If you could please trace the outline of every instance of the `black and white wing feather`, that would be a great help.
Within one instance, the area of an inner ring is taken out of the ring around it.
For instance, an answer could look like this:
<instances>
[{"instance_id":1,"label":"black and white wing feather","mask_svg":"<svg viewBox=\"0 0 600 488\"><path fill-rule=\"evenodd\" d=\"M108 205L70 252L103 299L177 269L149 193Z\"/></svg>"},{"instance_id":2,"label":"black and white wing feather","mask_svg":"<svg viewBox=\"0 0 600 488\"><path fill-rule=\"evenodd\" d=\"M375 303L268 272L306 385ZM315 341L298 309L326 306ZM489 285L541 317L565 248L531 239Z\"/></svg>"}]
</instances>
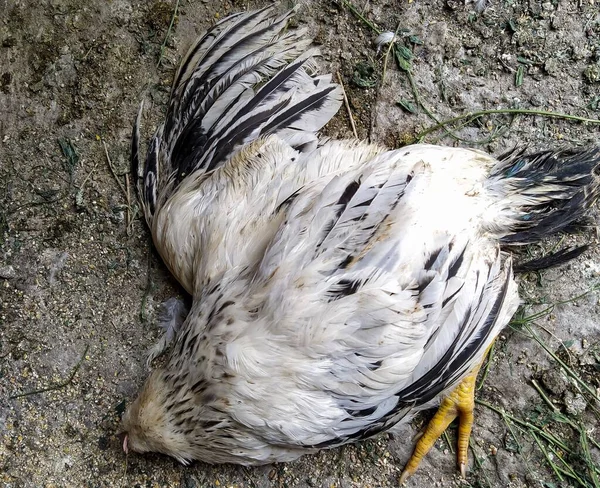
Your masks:
<instances>
[{"instance_id":1,"label":"black and white wing feather","mask_svg":"<svg viewBox=\"0 0 600 488\"><path fill-rule=\"evenodd\" d=\"M509 259L503 259L495 243L473 242L481 238L470 223L472 215L451 215L462 208L460 200L448 209L433 208L429 198L448 183L442 170L437 174L423 161L403 159L403 151L381 155L359 169L305 187L288 209L286 218L249 286L246 306L255 315L247 331L228 345L228 363L233 378L243 374L251 384L260 384L251 377L266 357L265 367L275 376L281 371L283 376L271 379L281 393L296 392L293 403L282 399L282 405L298 405L298 411L283 413L273 406L274 417L291 419L281 429L281 438L272 429L264 432L270 443L297 441L297 445L317 447L333 446L385 431L407 414L423 407L457 384L474 366L516 308L518 302ZM483 208L475 201L464 207L474 215ZM278 357L285 367L269 367ZM455 194L462 189L448 188L447 192ZM253 396L262 394L255 389L247 393ZM315 424L321 427L316 433L311 429ZM247 409L247 416L260 415Z\"/></svg>"},{"instance_id":2,"label":"black and white wing feather","mask_svg":"<svg viewBox=\"0 0 600 488\"><path fill-rule=\"evenodd\" d=\"M313 58L318 51L307 49L311 42L303 29L285 31L291 13L276 15L272 6L259 10L230 16L217 24L188 51L176 75L165 123L159 127L150 144L145 164L139 165L139 115L132 140L132 166L134 174L138 176L138 191L150 227L157 212L181 186L182 182L195 187L214 170L220 167L247 144L274 133L299 150L316 147L316 133L339 109L341 97L339 87L331 83L331 75L316 76Z\"/></svg>"}]
</instances>

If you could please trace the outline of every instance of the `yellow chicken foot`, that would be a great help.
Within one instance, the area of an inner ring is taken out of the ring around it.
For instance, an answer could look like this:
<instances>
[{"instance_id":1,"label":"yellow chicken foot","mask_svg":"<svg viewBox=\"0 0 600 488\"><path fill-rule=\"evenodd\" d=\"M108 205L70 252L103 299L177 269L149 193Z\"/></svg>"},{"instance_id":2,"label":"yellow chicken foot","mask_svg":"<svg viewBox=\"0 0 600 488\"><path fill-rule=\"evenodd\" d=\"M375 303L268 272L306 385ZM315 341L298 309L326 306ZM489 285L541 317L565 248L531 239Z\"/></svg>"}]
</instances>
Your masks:
<instances>
[{"instance_id":1,"label":"yellow chicken foot","mask_svg":"<svg viewBox=\"0 0 600 488\"><path fill-rule=\"evenodd\" d=\"M443 400L435 415L428 424L425 431L418 441L411 457L403 471L400 480L400 484L404 483L408 477L415 473L421 461L434 445L436 441L453 421L457 416L459 420L457 448L457 460L461 475L464 479L466 475L469 441L474 419L474 399L476 379L483 361Z\"/></svg>"}]
</instances>

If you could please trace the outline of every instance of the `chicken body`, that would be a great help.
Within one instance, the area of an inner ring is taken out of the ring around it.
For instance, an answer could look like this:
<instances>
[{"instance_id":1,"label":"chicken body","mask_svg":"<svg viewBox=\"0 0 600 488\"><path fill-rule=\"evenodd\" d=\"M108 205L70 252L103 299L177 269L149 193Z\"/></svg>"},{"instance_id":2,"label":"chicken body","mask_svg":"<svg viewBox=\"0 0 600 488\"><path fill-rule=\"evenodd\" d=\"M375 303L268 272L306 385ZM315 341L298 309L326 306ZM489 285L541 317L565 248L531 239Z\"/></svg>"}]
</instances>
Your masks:
<instances>
[{"instance_id":1,"label":"chicken body","mask_svg":"<svg viewBox=\"0 0 600 488\"><path fill-rule=\"evenodd\" d=\"M122 420L130 448L139 452L158 451L181 460L252 465L292 460L303 454L369 437L388 429L448 394L483 358L484 353L515 312L519 302L509 255L500 250L501 243L528 243L559 230L584 213L598 195L598 152L518 154L499 160L478 151L426 145L409 146L395 151L355 141L319 141L315 134L340 107L340 89L326 76L316 77L303 31L281 33L288 15L277 17L265 9L226 18L192 48L176 77L167 119L153 139L145 166L140 169L140 195L157 249L173 274L193 297L193 305L175 340L166 367L154 371ZM136 133L133 146L133 166L139 168Z\"/></svg>"}]
</instances>

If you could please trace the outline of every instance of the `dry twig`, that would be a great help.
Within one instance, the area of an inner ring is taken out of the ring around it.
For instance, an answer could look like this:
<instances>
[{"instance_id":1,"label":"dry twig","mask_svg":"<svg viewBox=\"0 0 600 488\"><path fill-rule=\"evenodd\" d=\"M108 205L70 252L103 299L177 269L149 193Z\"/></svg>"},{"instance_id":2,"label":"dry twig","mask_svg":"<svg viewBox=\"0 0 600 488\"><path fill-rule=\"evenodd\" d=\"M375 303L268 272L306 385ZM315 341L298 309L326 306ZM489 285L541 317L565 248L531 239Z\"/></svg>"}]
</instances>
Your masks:
<instances>
[{"instance_id":1,"label":"dry twig","mask_svg":"<svg viewBox=\"0 0 600 488\"><path fill-rule=\"evenodd\" d=\"M339 72L337 72L337 77L341 87L344 100L350 121L353 132L355 138L358 139L358 136L355 124L348 99L343 82Z\"/></svg>"}]
</instances>

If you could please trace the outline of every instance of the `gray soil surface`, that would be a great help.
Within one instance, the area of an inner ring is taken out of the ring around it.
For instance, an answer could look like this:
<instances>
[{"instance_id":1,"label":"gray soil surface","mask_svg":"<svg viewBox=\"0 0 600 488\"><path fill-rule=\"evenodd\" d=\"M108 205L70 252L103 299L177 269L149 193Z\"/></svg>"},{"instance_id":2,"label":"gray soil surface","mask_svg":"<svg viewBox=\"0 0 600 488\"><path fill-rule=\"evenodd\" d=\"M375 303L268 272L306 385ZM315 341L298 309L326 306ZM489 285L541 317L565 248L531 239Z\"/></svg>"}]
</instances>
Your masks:
<instances>
[{"instance_id":1,"label":"gray soil surface","mask_svg":"<svg viewBox=\"0 0 600 488\"><path fill-rule=\"evenodd\" d=\"M175 5L175 1L0 0L0 487L369 487L398 486L398 477L427 414L392 435L303 458L293 463L252 469L196 463L187 468L162 455L124 455L117 436L120 414L146 378L145 354L160 336L155 320L161 302L181 292L151 247L149 235L126 179L131 126L141 98L148 102L144 124L149 132L163 114L177 61L194 38L221 16L265 2L183 0L157 66ZM515 425L484 404L477 405L469 478L462 482L457 476L452 446L441 439L407 486L532 486L539 487L600 486L599 418L600 356L599 294L600 266L595 212L590 222L560 244L591 243L591 249L577 260L552 270L523 277L524 316L558 305L527 324L568 371L537 343L523 324L507 329L496 345L479 399L525 423ZM358 9L384 30L398 31L413 54L412 73L424 106L443 120L474 110L517 107L566 113L591 118L600 117L600 10L591 0L494 0L481 15L460 0L360 1ZM376 54L373 31L347 9L329 0L303 0L295 23L308 26L323 51L322 66L342 75L359 136L397 147L434 123L415 100L408 79L390 56L383 82L383 53ZM497 154L518 144L540 149L599 144L600 126L538 116L489 116L459 128L460 137L471 141L489 139L479 148ZM348 113L343 109L325 131L332 137L351 137ZM412 102L415 114L400 107L397 101ZM445 134L438 131L427 137L432 143ZM551 446L544 438L549 432L558 439ZM547 252L555 242L529 251ZM460 144L447 135L439 143ZM546 426L537 433L525 424ZM577 427L555 420L559 415ZM573 379L576 374L589 390Z\"/></svg>"}]
</instances>

